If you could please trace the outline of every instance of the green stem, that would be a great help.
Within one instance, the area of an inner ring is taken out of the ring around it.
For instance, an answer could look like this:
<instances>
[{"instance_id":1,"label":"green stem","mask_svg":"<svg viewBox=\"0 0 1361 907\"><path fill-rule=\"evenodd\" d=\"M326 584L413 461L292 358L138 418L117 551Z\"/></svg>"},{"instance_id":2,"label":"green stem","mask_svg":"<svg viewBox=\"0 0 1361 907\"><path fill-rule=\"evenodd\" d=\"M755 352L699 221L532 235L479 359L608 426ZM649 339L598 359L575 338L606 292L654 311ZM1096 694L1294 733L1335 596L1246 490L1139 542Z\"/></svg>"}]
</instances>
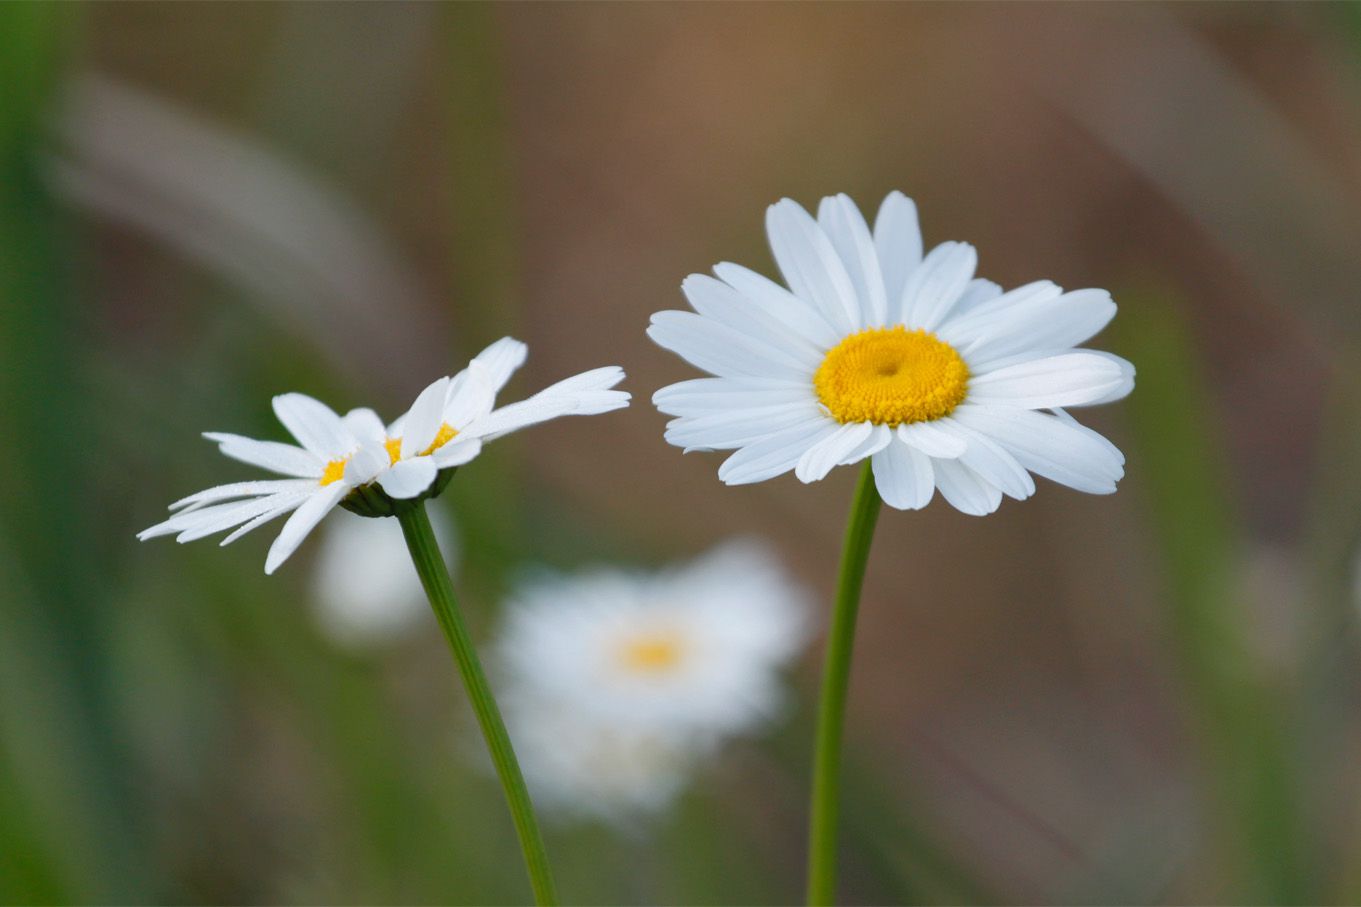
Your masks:
<instances>
[{"instance_id":1,"label":"green stem","mask_svg":"<svg viewBox=\"0 0 1361 907\"><path fill-rule=\"evenodd\" d=\"M400 511L398 517L411 555L429 600L451 648L501 781L523 852L537 905L557 905L557 896L543 842L527 789L507 732L464 621L455 603L452 585L422 501Z\"/></svg>"},{"instance_id":2,"label":"green stem","mask_svg":"<svg viewBox=\"0 0 1361 907\"><path fill-rule=\"evenodd\" d=\"M856 619L865 571L881 501L875 485L870 463L866 461L861 473L846 531L831 629L828 637L818 718L810 813L807 899L808 905L830 905L835 901L840 752Z\"/></svg>"}]
</instances>

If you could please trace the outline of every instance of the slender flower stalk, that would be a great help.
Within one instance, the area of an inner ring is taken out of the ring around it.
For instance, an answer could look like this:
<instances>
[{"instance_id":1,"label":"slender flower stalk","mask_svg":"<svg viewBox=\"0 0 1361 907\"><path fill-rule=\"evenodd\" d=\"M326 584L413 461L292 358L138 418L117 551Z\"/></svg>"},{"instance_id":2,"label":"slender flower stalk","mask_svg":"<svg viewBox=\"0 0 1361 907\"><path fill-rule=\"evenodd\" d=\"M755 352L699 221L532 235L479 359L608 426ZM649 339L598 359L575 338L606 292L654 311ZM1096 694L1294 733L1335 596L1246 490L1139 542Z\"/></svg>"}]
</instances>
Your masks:
<instances>
[{"instance_id":1,"label":"slender flower stalk","mask_svg":"<svg viewBox=\"0 0 1361 907\"><path fill-rule=\"evenodd\" d=\"M832 623L828 638L818 717L810 810L807 903L811 905L830 905L835 901L840 752L858 606L874 531L882 503L869 462L862 469L846 530Z\"/></svg>"},{"instance_id":2,"label":"slender flower stalk","mask_svg":"<svg viewBox=\"0 0 1361 907\"><path fill-rule=\"evenodd\" d=\"M527 866L537 905L552 905L559 902L539 827L527 789L508 734L468 631L455 601L452 585L422 501L401 508L397 514L409 551L434 612L450 646L504 790Z\"/></svg>"}]
</instances>

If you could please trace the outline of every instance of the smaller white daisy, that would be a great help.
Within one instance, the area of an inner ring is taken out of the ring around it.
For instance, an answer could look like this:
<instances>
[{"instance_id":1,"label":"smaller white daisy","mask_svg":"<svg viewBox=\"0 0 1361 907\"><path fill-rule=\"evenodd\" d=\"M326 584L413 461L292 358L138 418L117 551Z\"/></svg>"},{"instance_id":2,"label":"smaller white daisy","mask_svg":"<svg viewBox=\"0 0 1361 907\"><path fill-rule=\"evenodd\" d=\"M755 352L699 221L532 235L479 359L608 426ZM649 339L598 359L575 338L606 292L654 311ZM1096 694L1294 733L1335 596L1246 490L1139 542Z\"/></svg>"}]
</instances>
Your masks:
<instances>
[{"instance_id":1,"label":"smaller white daisy","mask_svg":"<svg viewBox=\"0 0 1361 907\"><path fill-rule=\"evenodd\" d=\"M510 604L496 650L509 725L528 778L548 802L576 812L650 811L670 801L696 759L713 751L722 741L771 720L784 700L779 670L802 649L808 635L809 600L764 547L751 542L734 541L685 566L650 574L603 567L572 577L546 577L523 586Z\"/></svg>"},{"instance_id":2,"label":"smaller white daisy","mask_svg":"<svg viewBox=\"0 0 1361 907\"><path fill-rule=\"evenodd\" d=\"M226 545L267 522L288 513L292 513L267 554L265 573L272 574L294 551L315 526L356 487L373 480L381 465L354 456L363 446L363 440L350 429L358 410L342 418L321 402L302 394L290 393L273 398L274 414L301 446L252 439L232 434L208 432L203 436L218 443L222 454L291 478L276 480L239 482L210 488L170 504L174 516L137 534L143 540L174 533L181 544L235 528L220 544Z\"/></svg>"},{"instance_id":3,"label":"smaller white daisy","mask_svg":"<svg viewBox=\"0 0 1361 907\"><path fill-rule=\"evenodd\" d=\"M526 358L527 349L524 343L506 336L487 347L458 375L439 379L423 390L406 414L385 428L377 416L369 412L352 426L367 443L363 454L369 467L377 467L377 482L393 499L411 499L426 493L443 470L465 464L479 455L483 443L522 428L563 416L598 414L627 406L631 394L611 389L625 377L621 369L614 366L595 369L558 382L525 400L494 409L495 397Z\"/></svg>"},{"instance_id":4,"label":"smaller white daisy","mask_svg":"<svg viewBox=\"0 0 1361 907\"><path fill-rule=\"evenodd\" d=\"M417 573L411 569L411 558L401 533L380 521L346 513L338 513L322 531L313 569L313 610L320 632L336 646L353 651L363 651L393 643L432 618L432 614ZM453 522L443 508L431 507L428 512L440 548L451 574L456 574L459 555Z\"/></svg>"}]
</instances>

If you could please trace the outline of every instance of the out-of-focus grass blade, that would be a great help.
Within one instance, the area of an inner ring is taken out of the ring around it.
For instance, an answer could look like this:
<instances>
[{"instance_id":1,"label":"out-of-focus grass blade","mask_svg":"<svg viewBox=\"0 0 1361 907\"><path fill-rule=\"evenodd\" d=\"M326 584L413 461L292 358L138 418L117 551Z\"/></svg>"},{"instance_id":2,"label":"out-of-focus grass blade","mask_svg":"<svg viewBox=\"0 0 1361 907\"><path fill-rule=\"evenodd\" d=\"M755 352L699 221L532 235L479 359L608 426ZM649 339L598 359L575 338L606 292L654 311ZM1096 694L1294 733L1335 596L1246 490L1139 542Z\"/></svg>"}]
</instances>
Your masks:
<instances>
[{"instance_id":1,"label":"out-of-focus grass blade","mask_svg":"<svg viewBox=\"0 0 1361 907\"><path fill-rule=\"evenodd\" d=\"M1139 369L1137 388L1125 404L1136 433L1130 457L1131 486L1144 488L1164 567L1166 616L1187 699L1186 716L1203 753L1203 771L1214 800L1212 832L1229 850L1232 889L1224 895L1234 902L1307 903L1317 899L1308 865L1291 746L1286 734L1284 693L1264 678L1250 646L1249 612L1238 602L1235 572L1242 564L1239 538L1213 414L1186 325L1178 311L1152 293L1126 293L1115 335L1117 346Z\"/></svg>"},{"instance_id":2,"label":"out-of-focus grass blade","mask_svg":"<svg viewBox=\"0 0 1361 907\"><path fill-rule=\"evenodd\" d=\"M68 277L74 256L59 214L41 177L51 106L62 73L68 36L79 7L43 4L0 4L0 207L0 432L5 439L5 505L0 510L0 530L21 583L0 596L0 623L10 645L23 645L24 678L6 677L0 692L0 746L15 769L16 789L6 791L26 804L16 814L0 816L3 827L27 813L42 839L19 833L23 843L7 857L34 872L0 873L0 896L21 901L42 898L42 886L32 892L6 890L52 876L40 875L44 849L60 860L63 886L76 899L127 903L146 896L142 883L139 813L132 804L127 759L112 708L105 592L111 573L93 531L98 507L94 493L92 439L84 433L86 402L77 390L83 359L79 345L81 314Z\"/></svg>"}]
</instances>

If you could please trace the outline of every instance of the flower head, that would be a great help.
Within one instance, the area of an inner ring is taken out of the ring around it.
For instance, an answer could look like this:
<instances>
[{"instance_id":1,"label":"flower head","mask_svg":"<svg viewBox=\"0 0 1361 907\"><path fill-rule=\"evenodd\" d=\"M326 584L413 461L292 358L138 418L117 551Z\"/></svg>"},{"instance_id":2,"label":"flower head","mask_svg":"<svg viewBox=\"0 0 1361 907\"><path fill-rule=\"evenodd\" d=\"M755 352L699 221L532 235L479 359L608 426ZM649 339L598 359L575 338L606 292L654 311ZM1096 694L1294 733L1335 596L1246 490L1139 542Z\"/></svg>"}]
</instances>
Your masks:
<instances>
[{"instance_id":1,"label":"flower head","mask_svg":"<svg viewBox=\"0 0 1361 907\"><path fill-rule=\"evenodd\" d=\"M807 636L808 599L764 548L753 543L730 543L683 567L652 574L600 568L571 578L545 577L523 587L511 604L496 650L507 720L527 776L546 806L568 812L623 818L663 807L679 789L697 761L730 737L755 728L775 715L784 698L778 671L801 650Z\"/></svg>"},{"instance_id":2,"label":"flower head","mask_svg":"<svg viewBox=\"0 0 1361 907\"><path fill-rule=\"evenodd\" d=\"M174 533L182 543L238 527L221 542L225 545L274 518L293 512L267 556L265 571L273 574L324 516L339 504L368 516L391 516L398 503L438 494L454 469L476 458L484 442L535 423L566 415L601 413L627 405L631 395L611 389L625 376L618 367L599 368L564 380L525 400L494 410L495 396L527 356L524 343L505 337L485 349L458 375L438 380L424 390L407 413L387 427L372 409L358 408L341 417L324 404L299 393L274 397L274 413L298 442L298 446L219 433L207 433L225 455L291 478L280 480L241 482L211 488L172 503L173 517L138 534L140 540Z\"/></svg>"},{"instance_id":3,"label":"flower head","mask_svg":"<svg viewBox=\"0 0 1361 907\"><path fill-rule=\"evenodd\" d=\"M872 231L847 195L823 198L816 220L788 198L769 208L766 231L789 290L737 264L716 265L713 277L692 274L681 286L695 312L667 311L655 314L648 332L654 341L715 376L677 383L658 391L653 402L669 416L667 441L689 450L736 450L718 470L726 484L756 483L792 470L804 483L822 479L835 467L871 458L876 485L883 501L899 509L920 509L938 490L957 510L976 515L992 513L1004 495L1023 500L1036 490L1031 472L1085 492L1110 493L1123 473L1123 455L1103 437L1077 423L1063 408L1114 401L1132 390L1134 369L1127 361L1107 353L1075 348L1102 330L1117 310L1107 291L1089 289L1066 292L1045 280L1007 291L974 276L977 258L972 245L946 241L923 256L915 204L897 191L885 198Z\"/></svg>"}]
</instances>

